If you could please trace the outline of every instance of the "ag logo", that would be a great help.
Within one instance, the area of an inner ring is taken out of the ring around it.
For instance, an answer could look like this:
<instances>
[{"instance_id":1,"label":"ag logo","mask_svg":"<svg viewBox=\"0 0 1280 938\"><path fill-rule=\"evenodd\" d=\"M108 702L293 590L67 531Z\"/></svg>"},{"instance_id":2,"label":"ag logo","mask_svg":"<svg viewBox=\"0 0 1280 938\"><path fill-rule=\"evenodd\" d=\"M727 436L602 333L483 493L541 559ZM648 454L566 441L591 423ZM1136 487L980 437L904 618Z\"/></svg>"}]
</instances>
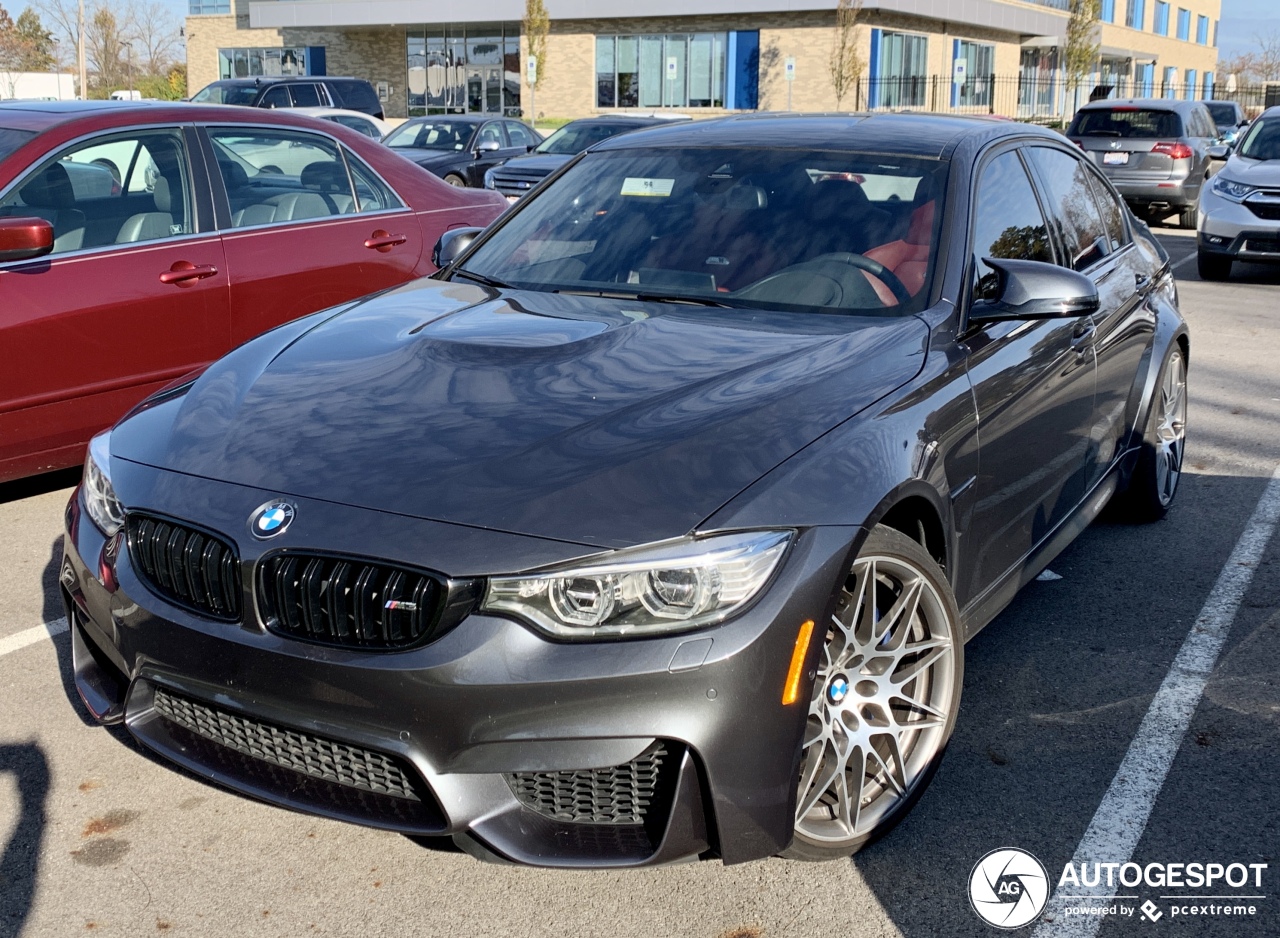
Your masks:
<instances>
[{"instance_id":1,"label":"ag logo","mask_svg":"<svg viewBox=\"0 0 1280 938\"><path fill-rule=\"evenodd\" d=\"M1031 854L1015 848L1002 848L988 853L973 867L969 882L970 901L976 913L989 924L1006 929L1021 928L1036 919L1044 909L1048 896L1048 875L1042 864Z\"/></svg>"},{"instance_id":2,"label":"ag logo","mask_svg":"<svg viewBox=\"0 0 1280 938\"><path fill-rule=\"evenodd\" d=\"M251 531L257 539L266 539L281 534L289 526L295 515L295 507L287 501L271 501L261 506L251 515L250 522Z\"/></svg>"}]
</instances>

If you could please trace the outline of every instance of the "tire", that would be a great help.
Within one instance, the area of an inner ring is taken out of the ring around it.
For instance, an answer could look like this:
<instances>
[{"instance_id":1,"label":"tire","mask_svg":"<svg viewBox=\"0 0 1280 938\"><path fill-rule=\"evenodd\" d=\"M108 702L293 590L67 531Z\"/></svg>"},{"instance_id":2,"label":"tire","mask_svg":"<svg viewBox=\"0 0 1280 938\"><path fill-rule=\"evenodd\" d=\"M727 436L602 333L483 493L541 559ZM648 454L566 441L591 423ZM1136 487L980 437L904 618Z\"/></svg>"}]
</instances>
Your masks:
<instances>
[{"instance_id":1,"label":"tire","mask_svg":"<svg viewBox=\"0 0 1280 938\"><path fill-rule=\"evenodd\" d=\"M1127 488L1116 495L1116 506L1122 516L1134 522L1143 523L1158 521L1167 515L1178 489L1185 452L1185 428L1187 405L1185 356L1176 344L1162 367L1155 390L1139 459Z\"/></svg>"},{"instance_id":2,"label":"tire","mask_svg":"<svg viewBox=\"0 0 1280 938\"><path fill-rule=\"evenodd\" d=\"M1200 278L1206 281L1224 281L1229 279L1233 263L1231 256L1207 253L1201 250L1197 252L1197 267Z\"/></svg>"},{"instance_id":3,"label":"tire","mask_svg":"<svg viewBox=\"0 0 1280 938\"><path fill-rule=\"evenodd\" d=\"M444 177L444 181L449 184L456 187L466 187L467 185L465 178L460 175L453 173L449 173Z\"/></svg>"},{"instance_id":4,"label":"tire","mask_svg":"<svg viewBox=\"0 0 1280 938\"><path fill-rule=\"evenodd\" d=\"M797 808L793 841L781 856L802 861L845 859L892 828L914 806L934 775L953 731L963 682L963 638L958 607L943 571L919 543L897 531L879 525L873 529L840 589L835 612L823 638L824 646L813 686L797 779ZM846 796L853 780L860 786L856 802Z\"/></svg>"},{"instance_id":5,"label":"tire","mask_svg":"<svg viewBox=\"0 0 1280 938\"><path fill-rule=\"evenodd\" d=\"M1180 227L1184 229L1195 229L1197 226L1197 219L1198 205L1186 206L1179 210L1178 218Z\"/></svg>"}]
</instances>

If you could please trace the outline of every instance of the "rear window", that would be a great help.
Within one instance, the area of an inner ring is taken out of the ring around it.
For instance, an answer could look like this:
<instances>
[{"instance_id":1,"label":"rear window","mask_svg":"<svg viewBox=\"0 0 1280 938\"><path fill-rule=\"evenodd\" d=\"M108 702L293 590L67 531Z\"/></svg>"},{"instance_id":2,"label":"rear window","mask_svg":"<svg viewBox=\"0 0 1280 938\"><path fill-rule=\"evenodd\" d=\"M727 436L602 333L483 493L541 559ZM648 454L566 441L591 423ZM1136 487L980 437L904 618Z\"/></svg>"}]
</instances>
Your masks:
<instances>
[{"instance_id":1,"label":"rear window","mask_svg":"<svg viewBox=\"0 0 1280 938\"><path fill-rule=\"evenodd\" d=\"M1228 102L1221 102L1219 103L1207 103L1206 105L1215 123L1219 125L1231 125L1238 122L1237 112L1235 104Z\"/></svg>"},{"instance_id":2,"label":"rear window","mask_svg":"<svg viewBox=\"0 0 1280 938\"><path fill-rule=\"evenodd\" d=\"M1078 113L1068 132L1068 136L1102 136L1124 138L1177 138L1183 136L1182 122L1176 112L1162 110L1116 107L1118 108L1082 110Z\"/></svg>"},{"instance_id":3,"label":"rear window","mask_svg":"<svg viewBox=\"0 0 1280 938\"><path fill-rule=\"evenodd\" d=\"M246 106L251 106L258 91L258 86L254 84L228 84L212 83L191 97L192 103L220 104Z\"/></svg>"},{"instance_id":4,"label":"rear window","mask_svg":"<svg viewBox=\"0 0 1280 938\"><path fill-rule=\"evenodd\" d=\"M0 127L0 160L4 159L34 137L36 133L32 131L4 128Z\"/></svg>"},{"instance_id":5,"label":"rear window","mask_svg":"<svg viewBox=\"0 0 1280 938\"><path fill-rule=\"evenodd\" d=\"M378 108L379 103L377 94L369 83L356 81L331 82L331 88L337 91L337 96L341 98L344 106L350 109L361 110L369 108Z\"/></svg>"}]
</instances>

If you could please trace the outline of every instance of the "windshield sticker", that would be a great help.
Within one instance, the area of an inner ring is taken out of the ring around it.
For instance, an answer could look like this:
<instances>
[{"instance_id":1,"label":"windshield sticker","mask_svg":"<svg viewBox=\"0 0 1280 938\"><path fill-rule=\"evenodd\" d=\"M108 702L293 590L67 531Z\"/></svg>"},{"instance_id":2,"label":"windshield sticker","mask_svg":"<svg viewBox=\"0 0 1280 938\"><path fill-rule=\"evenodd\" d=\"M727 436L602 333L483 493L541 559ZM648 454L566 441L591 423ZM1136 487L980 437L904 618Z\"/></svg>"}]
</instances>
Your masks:
<instances>
[{"instance_id":1,"label":"windshield sticker","mask_svg":"<svg viewBox=\"0 0 1280 938\"><path fill-rule=\"evenodd\" d=\"M634 177L628 177L623 180L620 195L627 196L667 197L672 193L675 180L671 179Z\"/></svg>"}]
</instances>

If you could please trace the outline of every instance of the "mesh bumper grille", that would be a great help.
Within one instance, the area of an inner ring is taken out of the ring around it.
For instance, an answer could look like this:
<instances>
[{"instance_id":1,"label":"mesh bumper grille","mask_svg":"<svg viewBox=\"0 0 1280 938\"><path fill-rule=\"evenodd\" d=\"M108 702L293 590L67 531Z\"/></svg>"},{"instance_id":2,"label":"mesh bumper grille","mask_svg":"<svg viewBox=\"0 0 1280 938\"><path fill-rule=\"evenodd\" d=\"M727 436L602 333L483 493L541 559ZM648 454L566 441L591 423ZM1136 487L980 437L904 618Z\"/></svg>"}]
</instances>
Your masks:
<instances>
[{"instance_id":1,"label":"mesh bumper grille","mask_svg":"<svg viewBox=\"0 0 1280 938\"><path fill-rule=\"evenodd\" d=\"M239 621L241 605L240 565L234 548L219 537L167 519L130 513L126 526L129 554L135 570L151 589L168 600L201 614L228 621Z\"/></svg>"},{"instance_id":2,"label":"mesh bumper grille","mask_svg":"<svg viewBox=\"0 0 1280 938\"><path fill-rule=\"evenodd\" d=\"M411 776L394 758L377 752L256 721L176 695L158 686L154 695L154 707L165 719L199 736L239 753L317 779L386 796L414 801L420 800Z\"/></svg>"},{"instance_id":3,"label":"mesh bumper grille","mask_svg":"<svg viewBox=\"0 0 1280 938\"><path fill-rule=\"evenodd\" d=\"M668 746L658 740L630 763L606 768L547 772L523 772L509 774L508 782L520 803L542 815L556 820L601 825L639 825L645 823L646 815L659 796L664 780L664 766L675 761L668 758Z\"/></svg>"}]
</instances>

